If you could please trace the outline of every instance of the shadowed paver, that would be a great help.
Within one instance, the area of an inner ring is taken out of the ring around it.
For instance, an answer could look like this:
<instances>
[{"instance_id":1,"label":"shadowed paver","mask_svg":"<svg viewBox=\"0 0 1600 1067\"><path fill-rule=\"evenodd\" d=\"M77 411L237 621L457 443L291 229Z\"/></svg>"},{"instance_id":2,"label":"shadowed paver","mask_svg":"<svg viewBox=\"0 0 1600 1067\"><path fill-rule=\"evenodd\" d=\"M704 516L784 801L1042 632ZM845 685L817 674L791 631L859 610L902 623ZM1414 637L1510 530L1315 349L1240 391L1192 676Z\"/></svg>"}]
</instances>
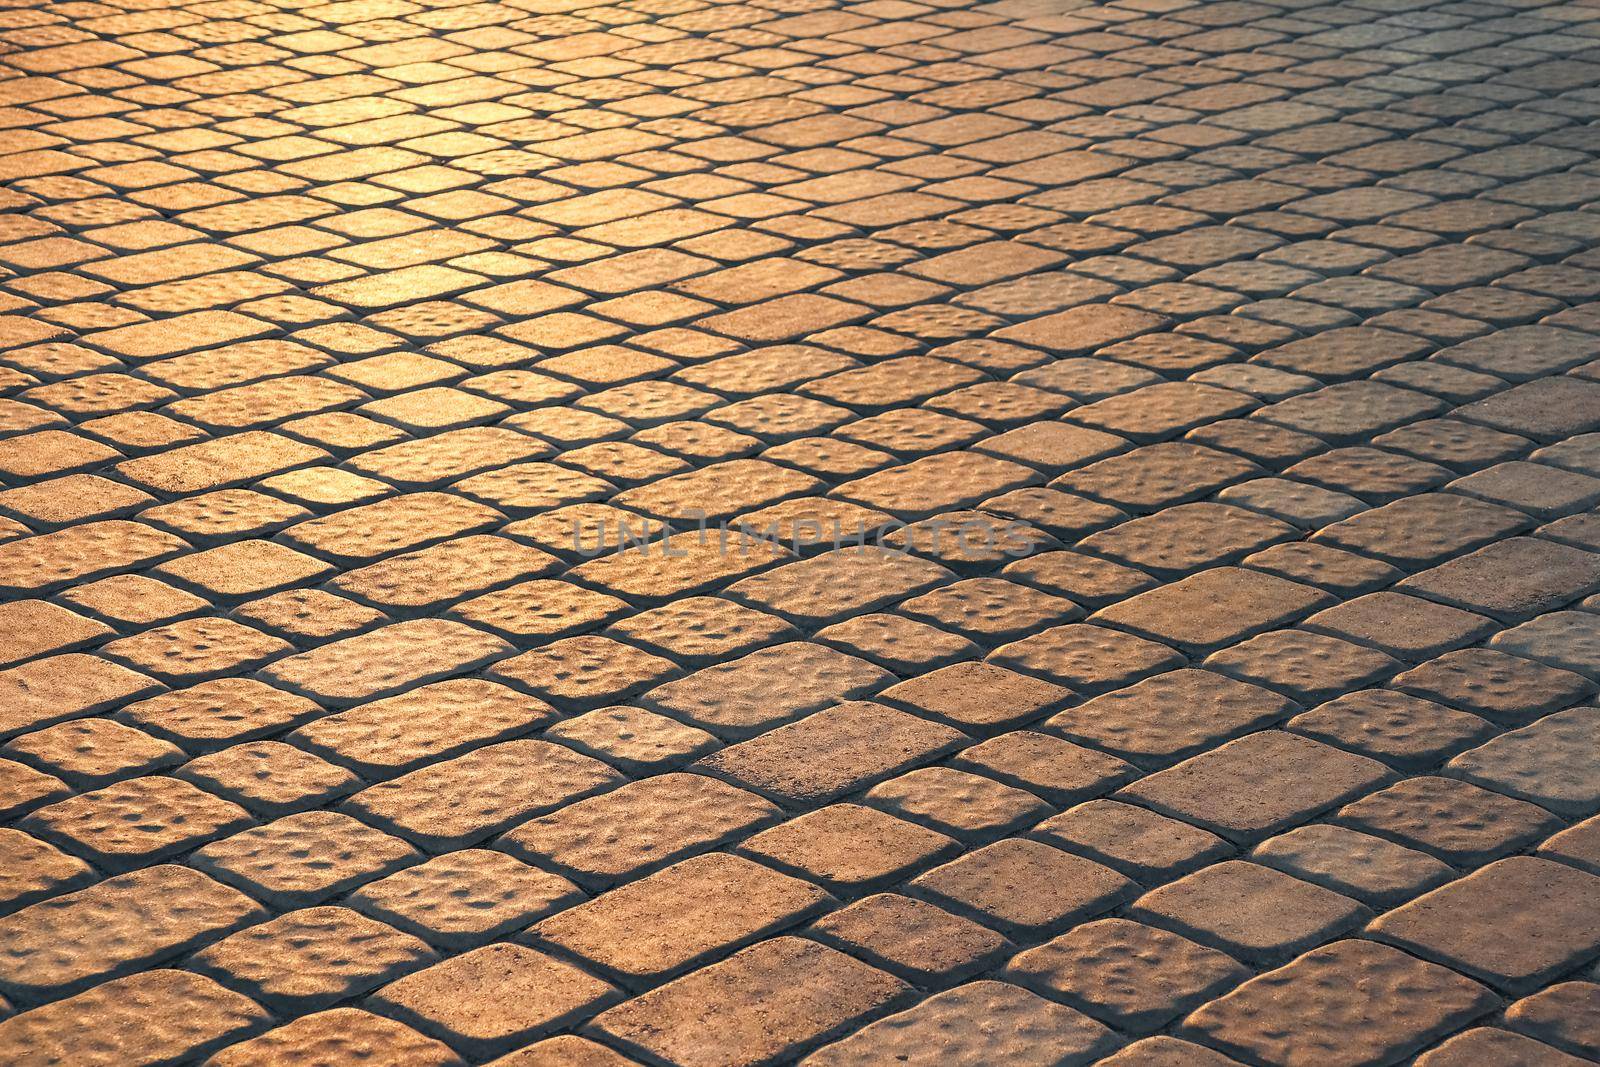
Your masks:
<instances>
[{"instance_id":1,"label":"shadowed paver","mask_svg":"<svg viewBox=\"0 0 1600 1067\"><path fill-rule=\"evenodd\" d=\"M1588 0L9 0L0 10L0 1054L8 1065L267 1064L614 1067L1191 1065L1580 1064L1600 1048L1600 6Z\"/></svg>"}]
</instances>

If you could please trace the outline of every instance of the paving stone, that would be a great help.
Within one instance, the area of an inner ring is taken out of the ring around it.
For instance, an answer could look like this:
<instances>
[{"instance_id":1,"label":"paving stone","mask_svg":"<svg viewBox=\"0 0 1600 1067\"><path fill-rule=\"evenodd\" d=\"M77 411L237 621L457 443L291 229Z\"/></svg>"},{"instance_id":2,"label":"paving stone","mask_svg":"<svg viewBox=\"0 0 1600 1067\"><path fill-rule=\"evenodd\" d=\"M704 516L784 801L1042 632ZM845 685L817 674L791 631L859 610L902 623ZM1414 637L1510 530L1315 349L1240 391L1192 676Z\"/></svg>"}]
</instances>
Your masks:
<instances>
[{"instance_id":1,"label":"paving stone","mask_svg":"<svg viewBox=\"0 0 1600 1067\"><path fill-rule=\"evenodd\" d=\"M501 740L531 731L554 717L554 710L542 701L491 682L475 679L456 679L421 686L401 694L315 720L289 735L289 740L370 776L385 777L443 756L461 753L484 742Z\"/></svg>"},{"instance_id":2,"label":"paving stone","mask_svg":"<svg viewBox=\"0 0 1600 1067\"><path fill-rule=\"evenodd\" d=\"M1235 840L1246 840L1295 824L1354 795L1366 792L1390 777L1387 768L1373 760L1329 747L1291 733L1267 729L1235 740L1129 785L1117 793Z\"/></svg>"},{"instance_id":3,"label":"paving stone","mask_svg":"<svg viewBox=\"0 0 1600 1067\"><path fill-rule=\"evenodd\" d=\"M1596 952L1594 929L1587 919L1595 906L1600 880L1551 860L1522 856L1501 860L1421 897L1377 919L1370 928L1375 935L1463 971L1511 994L1526 994Z\"/></svg>"},{"instance_id":4,"label":"paving stone","mask_svg":"<svg viewBox=\"0 0 1600 1067\"><path fill-rule=\"evenodd\" d=\"M1506 1011L1507 1022L1520 1031L1581 1056L1593 1057L1600 1048L1600 1033L1596 1027L1600 1014L1600 987L1591 982L1574 981L1558 984L1514 1004Z\"/></svg>"},{"instance_id":5,"label":"paving stone","mask_svg":"<svg viewBox=\"0 0 1600 1067\"><path fill-rule=\"evenodd\" d=\"M867 696L889 684L893 676L867 662L806 641L772 646L655 687L640 696L640 703L720 735L736 738L746 736L844 700Z\"/></svg>"},{"instance_id":6,"label":"paving stone","mask_svg":"<svg viewBox=\"0 0 1600 1067\"><path fill-rule=\"evenodd\" d=\"M1393 502L1320 530L1313 536L1317 540L1372 556L1401 567L1417 570L1516 532L1529 524L1526 516L1508 508L1449 493L1424 493Z\"/></svg>"},{"instance_id":7,"label":"paving stone","mask_svg":"<svg viewBox=\"0 0 1600 1067\"><path fill-rule=\"evenodd\" d=\"M981 980L932 997L912 1008L874 1023L843 1041L820 1049L802 1061L810 1067L850 1063L891 1061L918 1064L977 1064L997 1057L1014 1064L1084 1064L1111 1047L1115 1040L1109 1031L1084 1016L1007 983Z\"/></svg>"},{"instance_id":8,"label":"paving stone","mask_svg":"<svg viewBox=\"0 0 1600 1067\"><path fill-rule=\"evenodd\" d=\"M728 588L728 595L755 608L784 617L798 625L815 627L840 618L888 605L955 577L946 568L879 547L862 546L837 549L804 561L786 564L737 582Z\"/></svg>"},{"instance_id":9,"label":"paving stone","mask_svg":"<svg viewBox=\"0 0 1600 1067\"><path fill-rule=\"evenodd\" d=\"M1226 955L1173 934L1115 917L1085 924L1043 945L1018 954L1005 966L1005 976L1129 1032L1149 1033L1247 977L1250 972Z\"/></svg>"},{"instance_id":10,"label":"paving stone","mask_svg":"<svg viewBox=\"0 0 1600 1067\"><path fill-rule=\"evenodd\" d=\"M0 985L9 997L36 999L73 992L102 979L144 969L267 916L253 900L190 869L173 865L161 865L109 878L80 891L50 898L0 920L8 948Z\"/></svg>"},{"instance_id":11,"label":"paving stone","mask_svg":"<svg viewBox=\"0 0 1600 1067\"><path fill-rule=\"evenodd\" d=\"M750 942L769 931L792 925L826 906L832 899L821 889L737 856L715 854L686 860L538 923L529 931L536 944L551 944L582 958L629 983L654 982L692 968L708 958Z\"/></svg>"},{"instance_id":12,"label":"paving stone","mask_svg":"<svg viewBox=\"0 0 1600 1067\"><path fill-rule=\"evenodd\" d=\"M515 1049L616 999L616 991L607 983L571 965L524 946L502 943L483 947L443 961L384 986L369 998L372 1005L469 1056L480 1058Z\"/></svg>"},{"instance_id":13,"label":"paving stone","mask_svg":"<svg viewBox=\"0 0 1600 1067\"><path fill-rule=\"evenodd\" d=\"M739 850L783 870L818 882L834 893L860 892L883 886L915 869L930 865L955 853L958 844L949 836L867 807L846 803L821 808L744 840Z\"/></svg>"},{"instance_id":14,"label":"paving stone","mask_svg":"<svg viewBox=\"0 0 1600 1067\"><path fill-rule=\"evenodd\" d=\"M5 714L0 719L0 731L9 734L47 726L53 723L98 711L159 689L159 683L145 675L88 654L69 653L65 655L44 658L0 671L0 689L7 697Z\"/></svg>"},{"instance_id":15,"label":"paving stone","mask_svg":"<svg viewBox=\"0 0 1600 1067\"><path fill-rule=\"evenodd\" d=\"M887 893L864 898L817 921L809 931L825 943L864 958L869 963L911 981L929 985L942 985L963 979L993 963L1011 945L1003 937L986 928L920 900Z\"/></svg>"},{"instance_id":16,"label":"paving stone","mask_svg":"<svg viewBox=\"0 0 1600 1067\"><path fill-rule=\"evenodd\" d=\"M275 661L261 673L267 679L333 704L353 704L395 693L409 686L468 671L513 650L509 644L482 631L454 622L420 619L384 627Z\"/></svg>"},{"instance_id":17,"label":"paving stone","mask_svg":"<svg viewBox=\"0 0 1600 1067\"><path fill-rule=\"evenodd\" d=\"M151 864L248 825L252 822L247 811L178 779L156 776L129 779L39 808L19 824L22 829L36 833L108 869L120 871Z\"/></svg>"},{"instance_id":18,"label":"paving stone","mask_svg":"<svg viewBox=\"0 0 1600 1067\"><path fill-rule=\"evenodd\" d=\"M1558 857L1583 869L1593 872L1600 871L1600 856L1597 852L1597 833L1600 829L1600 820L1591 818L1558 833L1547 839L1538 849L1540 853Z\"/></svg>"},{"instance_id":19,"label":"paving stone","mask_svg":"<svg viewBox=\"0 0 1600 1067\"><path fill-rule=\"evenodd\" d=\"M1312 616L1300 624L1306 629L1354 640L1390 655L1414 661L1430 658L1477 641L1494 630L1494 622L1482 616L1396 593L1378 592L1345 603Z\"/></svg>"},{"instance_id":20,"label":"paving stone","mask_svg":"<svg viewBox=\"0 0 1600 1067\"><path fill-rule=\"evenodd\" d=\"M1600 709L1582 706L1547 716L1530 725L1501 735L1452 759L1446 769L1476 784L1535 803L1567 817L1582 817L1600 811L1600 768L1589 743Z\"/></svg>"},{"instance_id":21,"label":"paving stone","mask_svg":"<svg viewBox=\"0 0 1600 1067\"><path fill-rule=\"evenodd\" d=\"M1264 866L1238 860L1225 860L1140 896L1130 908L1130 916L1174 929L1195 940L1256 963L1282 962L1332 938L1369 918L1371 914L1355 900Z\"/></svg>"},{"instance_id":22,"label":"paving stone","mask_svg":"<svg viewBox=\"0 0 1600 1067\"><path fill-rule=\"evenodd\" d=\"M373 785L345 800L343 807L433 852L447 851L475 843L531 815L536 815L621 781L620 776L605 764L545 741L525 739L492 744Z\"/></svg>"},{"instance_id":23,"label":"paving stone","mask_svg":"<svg viewBox=\"0 0 1600 1067\"><path fill-rule=\"evenodd\" d=\"M1437 854L1449 862L1474 867L1512 852L1555 831L1558 824L1551 814L1537 806L1452 779L1428 776L1407 779L1342 808L1336 815L1340 822Z\"/></svg>"},{"instance_id":24,"label":"paving stone","mask_svg":"<svg viewBox=\"0 0 1600 1067\"><path fill-rule=\"evenodd\" d=\"M1453 1067L1470 1063L1493 1062L1513 1067L1538 1064L1550 1067L1574 1067L1587 1061L1571 1056L1533 1039L1492 1027L1478 1027L1458 1034L1418 1059L1417 1063L1423 1067Z\"/></svg>"},{"instance_id":25,"label":"paving stone","mask_svg":"<svg viewBox=\"0 0 1600 1067\"><path fill-rule=\"evenodd\" d=\"M1010 935L1038 935L1116 906L1127 894L1132 884L1108 868L1035 841L1009 839L986 846L914 879L909 886L958 912Z\"/></svg>"},{"instance_id":26,"label":"paving stone","mask_svg":"<svg viewBox=\"0 0 1600 1067\"><path fill-rule=\"evenodd\" d=\"M321 708L309 699L274 688L258 680L246 678L222 678L166 693L124 706L117 714L119 719L191 751L221 748L231 743L281 730L321 712Z\"/></svg>"},{"instance_id":27,"label":"paving stone","mask_svg":"<svg viewBox=\"0 0 1600 1067\"><path fill-rule=\"evenodd\" d=\"M1114 1067L1210 1067L1233 1067L1238 1061L1202 1046L1167 1036L1154 1036L1135 1042L1112 1056L1098 1062Z\"/></svg>"},{"instance_id":28,"label":"paving stone","mask_svg":"<svg viewBox=\"0 0 1600 1067\"><path fill-rule=\"evenodd\" d=\"M593 1025L602 1033L619 1042L683 1064L754 1064L780 1057L792 1057L830 1038L861 1018L897 1001L909 987L884 973L816 943L783 936L746 949L723 962L677 980L598 1016ZM766 1005L778 986L792 991L779 1011L755 1013L746 1009L753 1004Z\"/></svg>"},{"instance_id":29,"label":"paving stone","mask_svg":"<svg viewBox=\"0 0 1600 1067\"><path fill-rule=\"evenodd\" d=\"M1169 585L1144 593L1096 613L1093 618L1149 638L1169 642L1194 651L1206 651L1239 641L1254 633L1283 624L1330 602L1326 593L1259 572L1223 567L1196 574Z\"/></svg>"},{"instance_id":30,"label":"paving stone","mask_svg":"<svg viewBox=\"0 0 1600 1067\"><path fill-rule=\"evenodd\" d=\"M527 821L496 840L496 846L543 866L552 867L585 886L606 885L711 848L736 835L773 821L780 809L755 794L699 774L672 773L623 785L615 790L562 807L557 811Z\"/></svg>"},{"instance_id":31,"label":"paving stone","mask_svg":"<svg viewBox=\"0 0 1600 1067\"><path fill-rule=\"evenodd\" d=\"M1346 940L1314 950L1286 966L1254 978L1231 993L1191 1014L1184 1022L1184 1030L1235 1053L1268 1062L1288 1062L1305 1058L1332 1064L1388 1063L1407 1055L1491 1008L1495 1002L1489 990L1440 966L1418 960L1392 948L1361 940Z\"/></svg>"},{"instance_id":32,"label":"paving stone","mask_svg":"<svg viewBox=\"0 0 1600 1067\"><path fill-rule=\"evenodd\" d=\"M234 934L194 955L189 966L251 995L257 1001L280 1009L301 1010L324 1007L361 993L407 971L421 967L435 958L433 951L417 939L341 907L320 907L295 911Z\"/></svg>"},{"instance_id":33,"label":"paving stone","mask_svg":"<svg viewBox=\"0 0 1600 1067\"><path fill-rule=\"evenodd\" d=\"M961 751L951 762L954 766L988 776L1033 793L1058 806L1104 792L1135 772L1121 760L1070 743L1049 735L1030 731L1017 731L1001 735Z\"/></svg>"},{"instance_id":34,"label":"paving stone","mask_svg":"<svg viewBox=\"0 0 1600 1067\"><path fill-rule=\"evenodd\" d=\"M318 1058L359 1058L371 1064L386 1067L415 1064L419 1067L455 1067L462 1062L448 1047L394 1021L354 1008L344 1007L305 1016L246 1041L231 1045L205 1062L212 1067L238 1067L264 1063L294 1065L315 1063Z\"/></svg>"},{"instance_id":35,"label":"paving stone","mask_svg":"<svg viewBox=\"0 0 1600 1067\"><path fill-rule=\"evenodd\" d=\"M1539 539L1518 537L1505 540L1406 579L1398 587L1452 605L1514 622L1560 607L1600 587L1600 556Z\"/></svg>"},{"instance_id":36,"label":"paving stone","mask_svg":"<svg viewBox=\"0 0 1600 1067\"><path fill-rule=\"evenodd\" d=\"M1037 718L1069 696L1068 689L985 663L957 663L887 688L880 695L885 702L906 707L916 712L945 722L961 730L977 733L990 733Z\"/></svg>"},{"instance_id":37,"label":"paving stone","mask_svg":"<svg viewBox=\"0 0 1600 1067\"><path fill-rule=\"evenodd\" d=\"M824 628L815 635L817 640L848 654L868 660L896 673L911 675L949 665L953 662L981 656L981 649L965 638L928 624L885 613L870 613Z\"/></svg>"},{"instance_id":38,"label":"paving stone","mask_svg":"<svg viewBox=\"0 0 1600 1067\"><path fill-rule=\"evenodd\" d=\"M270 1016L259 1005L201 976L163 968L121 978L72 997L0 1021L0 1049L10 1063L29 1066L63 1062L88 1065L170 1063L177 1057L198 1057L269 1025Z\"/></svg>"},{"instance_id":39,"label":"paving stone","mask_svg":"<svg viewBox=\"0 0 1600 1067\"><path fill-rule=\"evenodd\" d=\"M1402 691L1464 709L1499 722L1519 723L1570 705L1595 692L1594 683L1579 675L1489 649L1466 649L1447 654L1395 677L1391 684Z\"/></svg>"},{"instance_id":40,"label":"paving stone","mask_svg":"<svg viewBox=\"0 0 1600 1067\"><path fill-rule=\"evenodd\" d=\"M1033 794L979 775L944 767L931 767L913 771L876 786L867 793L867 801L891 813L964 840L985 841L1018 830L1052 813L1052 809Z\"/></svg>"},{"instance_id":41,"label":"paving stone","mask_svg":"<svg viewBox=\"0 0 1600 1067\"><path fill-rule=\"evenodd\" d=\"M1185 668L1161 674L1063 711L1044 723L1045 728L1108 750L1141 766L1172 763L1200 750L1287 716L1297 707L1292 702L1265 689L1203 670ZM1196 709L1200 713L1175 716L1170 711L1174 704Z\"/></svg>"},{"instance_id":42,"label":"paving stone","mask_svg":"<svg viewBox=\"0 0 1600 1067\"><path fill-rule=\"evenodd\" d=\"M866 701L856 701L838 705L724 749L700 761L697 766L794 807L812 807L863 788L899 770L928 760L968 739L954 729Z\"/></svg>"},{"instance_id":43,"label":"paving stone","mask_svg":"<svg viewBox=\"0 0 1600 1067\"><path fill-rule=\"evenodd\" d=\"M1332 825L1310 824L1262 842L1251 851L1250 859L1376 906L1396 905L1457 876L1449 866L1424 854L1375 837Z\"/></svg>"},{"instance_id":44,"label":"paving stone","mask_svg":"<svg viewBox=\"0 0 1600 1067\"><path fill-rule=\"evenodd\" d=\"M3 750L62 778L87 787L105 785L115 780L157 772L183 760L183 752L175 746L109 719L89 718L70 721L14 738Z\"/></svg>"},{"instance_id":45,"label":"paving stone","mask_svg":"<svg viewBox=\"0 0 1600 1067\"><path fill-rule=\"evenodd\" d=\"M580 890L565 879L527 866L495 851L468 849L439 856L361 887L346 900L350 906L437 945L451 949L472 947L583 899Z\"/></svg>"},{"instance_id":46,"label":"paving stone","mask_svg":"<svg viewBox=\"0 0 1600 1067\"><path fill-rule=\"evenodd\" d=\"M413 862L420 858L409 846L342 814L319 811L294 814L214 843L194 852L191 863L274 904L308 906Z\"/></svg>"}]
</instances>

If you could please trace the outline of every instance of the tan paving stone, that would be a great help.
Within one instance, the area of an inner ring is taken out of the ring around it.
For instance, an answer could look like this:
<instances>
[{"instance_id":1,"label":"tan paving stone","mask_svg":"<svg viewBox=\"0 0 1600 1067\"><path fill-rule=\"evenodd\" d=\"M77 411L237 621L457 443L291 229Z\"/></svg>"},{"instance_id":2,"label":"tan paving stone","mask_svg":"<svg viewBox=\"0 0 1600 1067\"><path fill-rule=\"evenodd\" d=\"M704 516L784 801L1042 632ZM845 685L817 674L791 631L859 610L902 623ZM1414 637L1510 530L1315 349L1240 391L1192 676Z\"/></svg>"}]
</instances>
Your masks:
<instances>
[{"instance_id":1,"label":"tan paving stone","mask_svg":"<svg viewBox=\"0 0 1600 1067\"><path fill-rule=\"evenodd\" d=\"M264 678L305 692L333 704L351 704L392 693L414 684L464 672L511 651L510 646L489 634L458 623L433 620L418 620L398 623L326 645L318 649L278 660L262 671Z\"/></svg>"},{"instance_id":2,"label":"tan paving stone","mask_svg":"<svg viewBox=\"0 0 1600 1067\"><path fill-rule=\"evenodd\" d=\"M446 1046L392 1020L354 1008L345 1007L307 1015L251 1039L231 1045L205 1062L211 1067L237 1067L265 1063L290 1065L311 1064L324 1057L336 1059L359 1057L376 1066L456 1067L463 1062Z\"/></svg>"},{"instance_id":3,"label":"tan paving stone","mask_svg":"<svg viewBox=\"0 0 1600 1067\"><path fill-rule=\"evenodd\" d=\"M176 1056L198 1056L270 1025L268 1012L247 998L231 992L204 977L177 970L160 969L117 979L71 998L40 1007L0 1022L0 1049L11 1063L23 1065L69 1062L88 1065L171 1063Z\"/></svg>"},{"instance_id":4,"label":"tan paving stone","mask_svg":"<svg viewBox=\"0 0 1600 1067\"><path fill-rule=\"evenodd\" d=\"M161 962L266 916L256 902L186 867L163 865L113 877L75 893L56 896L0 920L8 947L0 980L8 995L37 999L86 987L93 982Z\"/></svg>"},{"instance_id":5,"label":"tan paving stone","mask_svg":"<svg viewBox=\"0 0 1600 1067\"><path fill-rule=\"evenodd\" d=\"M514 740L491 745L366 788L345 802L345 808L388 828L431 851L445 851L479 841L521 819L564 804L620 780L607 765L545 741Z\"/></svg>"},{"instance_id":6,"label":"tan paving stone","mask_svg":"<svg viewBox=\"0 0 1600 1067\"><path fill-rule=\"evenodd\" d=\"M1492 1007L1494 1000L1487 989L1446 969L1371 942L1347 939L1308 953L1287 966L1258 977L1188 1017L1183 1028L1237 1054L1272 1061L1314 1056L1319 1062L1352 1064L1378 1062L1404 1056Z\"/></svg>"},{"instance_id":7,"label":"tan paving stone","mask_svg":"<svg viewBox=\"0 0 1600 1067\"><path fill-rule=\"evenodd\" d=\"M603 1013L593 1023L599 1031L619 1041L686 1065L755 1064L801 1053L901 997L909 989L904 983L834 950L799 938L781 937L753 946L722 962L685 977Z\"/></svg>"},{"instance_id":8,"label":"tan paving stone","mask_svg":"<svg viewBox=\"0 0 1600 1067\"><path fill-rule=\"evenodd\" d=\"M425 965L435 959L433 952L419 940L342 907L327 906L295 911L231 935L194 955L189 966L228 985L248 992L257 1002L292 1011L325 1007L374 987L399 974Z\"/></svg>"},{"instance_id":9,"label":"tan paving stone","mask_svg":"<svg viewBox=\"0 0 1600 1067\"><path fill-rule=\"evenodd\" d=\"M480 1057L518 1047L615 999L616 991L605 982L573 966L523 946L502 943L483 947L444 961L386 986L373 995L373 1004L469 1055Z\"/></svg>"}]
</instances>

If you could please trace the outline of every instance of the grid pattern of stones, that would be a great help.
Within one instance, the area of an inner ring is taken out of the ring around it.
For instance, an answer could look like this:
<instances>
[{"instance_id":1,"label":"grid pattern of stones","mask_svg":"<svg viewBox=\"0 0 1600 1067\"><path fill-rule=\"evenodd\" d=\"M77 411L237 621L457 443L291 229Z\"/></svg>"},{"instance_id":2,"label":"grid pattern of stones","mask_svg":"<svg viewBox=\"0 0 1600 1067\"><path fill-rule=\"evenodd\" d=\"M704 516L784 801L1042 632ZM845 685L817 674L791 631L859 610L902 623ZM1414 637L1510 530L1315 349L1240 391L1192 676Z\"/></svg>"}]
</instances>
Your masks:
<instances>
[{"instance_id":1,"label":"grid pattern of stones","mask_svg":"<svg viewBox=\"0 0 1600 1067\"><path fill-rule=\"evenodd\" d=\"M942 1063L1574 1063L1600 1055L1600 788L1593 697L1600 672L1600 212L1600 7L1577 0L1000 0L618 0L215 0L193 3L11 0L0 9L0 639L0 1058L8 1063L335 1062L566 1064ZM695 517L887 530L898 551L617 545L616 528L690 530Z\"/></svg>"}]
</instances>

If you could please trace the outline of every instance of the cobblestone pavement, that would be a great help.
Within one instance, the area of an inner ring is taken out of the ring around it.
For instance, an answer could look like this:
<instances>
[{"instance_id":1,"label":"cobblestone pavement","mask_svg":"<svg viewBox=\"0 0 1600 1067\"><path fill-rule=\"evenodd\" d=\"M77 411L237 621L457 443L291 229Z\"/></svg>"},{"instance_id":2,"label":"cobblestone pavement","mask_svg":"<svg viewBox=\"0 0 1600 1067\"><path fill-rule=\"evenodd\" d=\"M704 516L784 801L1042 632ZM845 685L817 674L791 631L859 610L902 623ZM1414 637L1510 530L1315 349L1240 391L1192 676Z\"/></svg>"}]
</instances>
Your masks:
<instances>
[{"instance_id":1,"label":"cobblestone pavement","mask_svg":"<svg viewBox=\"0 0 1600 1067\"><path fill-rule=\"evenodd\" d=\"M861 0L276 0L7 0L0 27L0 1063L31 1065L755 1065L1567 1065L1600 1060L1600 74L1600 3L1456 0ZM777 536L724 535L732 519Z\"/></svg>"}]
</instances>

